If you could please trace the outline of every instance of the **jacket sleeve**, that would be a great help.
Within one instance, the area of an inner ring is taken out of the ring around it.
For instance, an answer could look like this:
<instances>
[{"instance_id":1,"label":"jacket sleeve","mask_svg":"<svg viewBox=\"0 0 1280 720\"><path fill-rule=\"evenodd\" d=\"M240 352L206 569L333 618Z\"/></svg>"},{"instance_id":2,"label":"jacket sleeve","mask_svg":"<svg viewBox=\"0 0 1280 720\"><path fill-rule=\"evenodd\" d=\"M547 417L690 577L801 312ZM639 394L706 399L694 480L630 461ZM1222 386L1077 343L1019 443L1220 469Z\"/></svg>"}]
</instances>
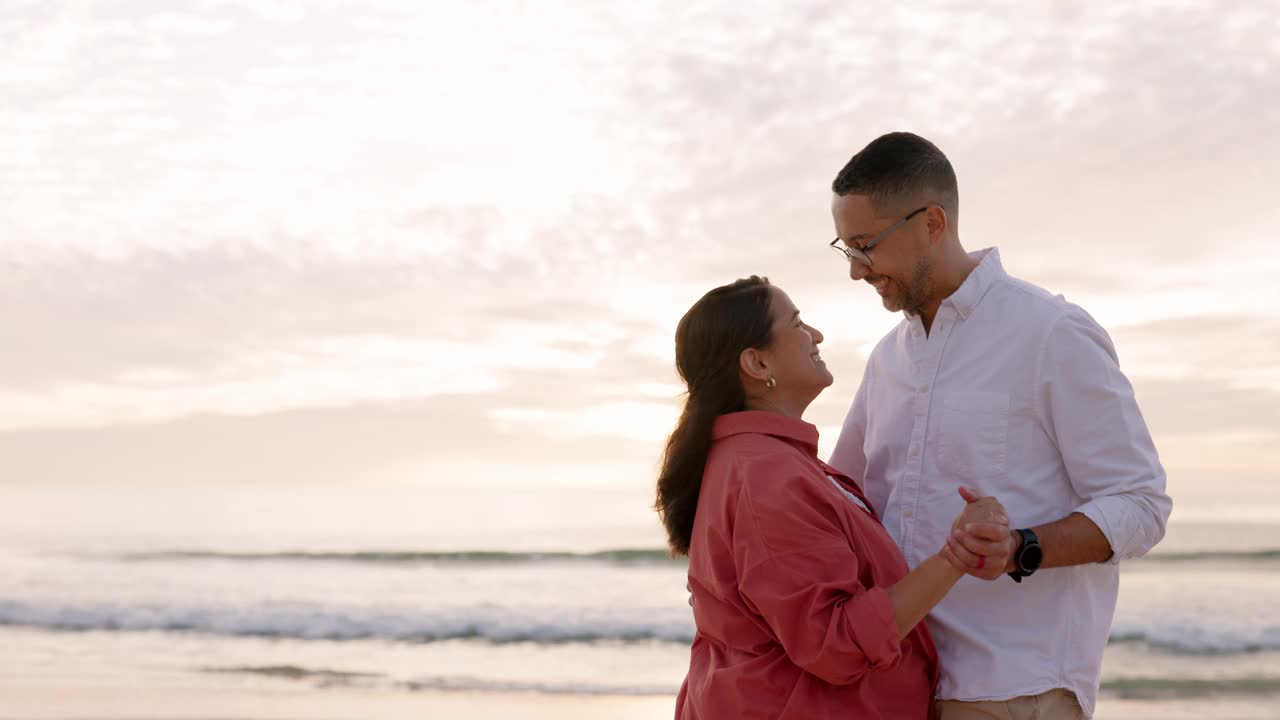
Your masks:
<instances>
[{"instance_id":1,"label":"jacket sleeve","mask_svg":"<svg viewBox=\"0 0 1280 720\"><path fill-rule=\"evenodd\" d=\"M758 467L753 472L771 474L743 484L734 527L734 555L738 567L739 589L745 601L763 618L795 664L831 684L852 683L872 672L895 666L902 656L902 641L898 634L894 609L885 588L864 587L858 579L859 564L867 560L856 555L833 507L831 494L812 475L779 468L775 474Z\"/></svg>"},{"instance_id":2,"label":"jacket sleeve","mask_svg":"<svg viewBox=\"0 0 1280 720\"><path fill-rule=\"evenodd\" d=\"M1113 563L1148 553L1163 537L1173 503L1166 492L1166 476L1139 408L1131 385L1120 369L1114 346L1105 331L1085 311L1074 307L1058 319L1049 332L1041 354L1037 400L1040 419L1055 440L1074 491L1086 501L1077 510L1096 524L1110 543Z\"/></svg>"}]
</instances>

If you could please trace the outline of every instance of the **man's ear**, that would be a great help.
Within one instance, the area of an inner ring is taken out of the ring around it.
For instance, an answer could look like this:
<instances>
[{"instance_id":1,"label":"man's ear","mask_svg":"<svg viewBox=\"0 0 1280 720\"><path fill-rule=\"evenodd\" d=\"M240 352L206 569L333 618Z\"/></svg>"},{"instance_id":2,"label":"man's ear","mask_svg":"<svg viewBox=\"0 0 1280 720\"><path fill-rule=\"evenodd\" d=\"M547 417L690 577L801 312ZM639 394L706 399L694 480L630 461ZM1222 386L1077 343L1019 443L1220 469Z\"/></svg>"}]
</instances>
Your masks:
<instances>
[{"instance_id":1,"label":"man's ear","mask_svg":"<svg viewBox=\"0 0 1280 720\"><path fill-rule=\"evenodd\" d=\"M950 224L950 219L945 209L939 205L932 205L925 212L930 244L935 244L942 241L946 237Z\"/></svg>"},{"instance_id":2,"label":"man's ear","mask_svg":"<svg viewBox=\"0 0 1280 720\"><path fill-rule=\"evenodd\" d=\"M766 354L757 348L746 348L739 354L739 363L740 371L748 378L761 382L766 382L771 375Z\"/></svg>"}]
</instances>

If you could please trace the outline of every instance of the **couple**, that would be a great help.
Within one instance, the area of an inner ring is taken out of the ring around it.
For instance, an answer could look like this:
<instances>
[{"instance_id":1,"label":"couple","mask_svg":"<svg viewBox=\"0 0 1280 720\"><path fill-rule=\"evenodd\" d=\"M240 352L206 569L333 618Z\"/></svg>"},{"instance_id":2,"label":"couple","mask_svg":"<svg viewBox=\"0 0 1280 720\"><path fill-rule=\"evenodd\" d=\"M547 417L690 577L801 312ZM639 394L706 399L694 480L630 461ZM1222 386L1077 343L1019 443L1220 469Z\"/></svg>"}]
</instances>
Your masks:
<instances>
[{"instance_id":1,"label":"couple","mask_svg":"<svg viewBox=\"0 0 1280 720\"><path fill-rule=\"evenodd\" d=\"M1092 717L1118 587L1118 561L1146 554L1162 538L1171 503L1153 444L1107 333L1082 309L1004 272L995 248L967 254L959 242L957 181L949 161L933 143L907 132L880 136L852 158L833 182L834 247L848 258L851 278L872 284L888 311L904 311L903 320L873 350L829 464L817 458L818 430L801 419L806 408L834 379L817 351L824 335L804 322L785 292L757 276L714 289L689 309L676 330L676 366L688 389L686 406L667 444L657 485L657 505L673 552L689 556L688 580L696 629L688 674L677 700L677 719L764 718L940 718L944 720Z\"/></svg>"}]
</instances>

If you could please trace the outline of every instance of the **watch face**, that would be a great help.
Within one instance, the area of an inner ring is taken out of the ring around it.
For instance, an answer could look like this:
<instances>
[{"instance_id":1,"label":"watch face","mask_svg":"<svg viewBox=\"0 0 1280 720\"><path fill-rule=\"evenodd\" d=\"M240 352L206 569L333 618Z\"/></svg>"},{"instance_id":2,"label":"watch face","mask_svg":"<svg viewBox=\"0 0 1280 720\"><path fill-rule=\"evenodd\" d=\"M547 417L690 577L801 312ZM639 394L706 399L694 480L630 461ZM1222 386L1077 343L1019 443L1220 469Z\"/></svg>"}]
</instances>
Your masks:
<instances>
[{"instance_id":1,"label":"watch face","mask_svg":"<svg viewBox=\"0 0 1280 720\"><path fill-rule=\"evenodd\" d=\"M1019 564L1025 571L1033 571L1039 568L1042 561L1042 550L1038 543L1024 547L1019 559Z\"/></svg>"}]
</instances>

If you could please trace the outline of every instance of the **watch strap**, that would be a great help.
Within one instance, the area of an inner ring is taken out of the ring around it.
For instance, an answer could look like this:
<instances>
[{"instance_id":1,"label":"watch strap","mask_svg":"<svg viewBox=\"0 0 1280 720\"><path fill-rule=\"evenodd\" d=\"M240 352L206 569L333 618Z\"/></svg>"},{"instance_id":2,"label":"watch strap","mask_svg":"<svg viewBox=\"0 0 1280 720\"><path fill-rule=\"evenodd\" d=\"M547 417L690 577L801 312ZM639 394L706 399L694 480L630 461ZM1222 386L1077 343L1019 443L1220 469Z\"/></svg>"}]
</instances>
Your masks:
<instances>
[{"instance_id":1,"label":"watch strap","mask_svg":"<svg viewBox=\"0 0 1280 720\"><path fill-rule=\"evenodd\" d=\"M1018 548L1015 552L1014 558L1015 570L1007 574L1016 582L1021 583L1022 578L1031 576L1038 568L1038 563L1036 568L1027 569L1023 564L1022 558L1024 553L1028 547L1033 545L1039 548L1039 543L1038 538L1032 529L1017 529L1014 531L1019 534L1021 541Z\"/></svg>"}]
</instances>

